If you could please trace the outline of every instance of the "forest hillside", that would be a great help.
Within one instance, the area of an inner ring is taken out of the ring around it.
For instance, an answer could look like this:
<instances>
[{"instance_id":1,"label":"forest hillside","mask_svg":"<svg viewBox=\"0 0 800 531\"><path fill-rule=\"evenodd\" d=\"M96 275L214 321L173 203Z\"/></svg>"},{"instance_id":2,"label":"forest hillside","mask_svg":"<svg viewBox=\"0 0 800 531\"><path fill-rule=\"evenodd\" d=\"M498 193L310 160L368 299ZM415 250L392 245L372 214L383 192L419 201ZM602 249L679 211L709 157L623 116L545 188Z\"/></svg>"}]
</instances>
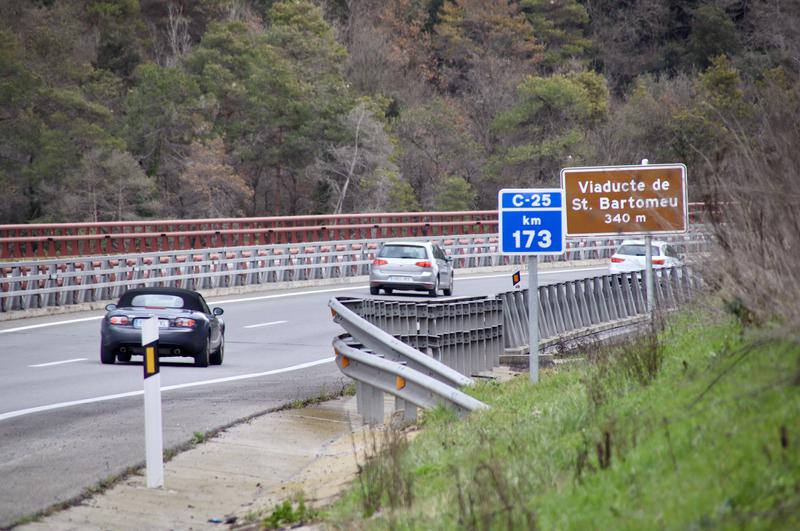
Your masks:
<instances>
[{"instance_id":1,"label":"forest hillside","mask_svg":"<svg viewBox=\"0 0 800 531\"><path fill-rule=\"evenodd\" d=\"M745 184L754 174L796 170L800 103L800 3L780 0L337 0L0 0L0 223L86 221L384 211L493 209L499 187L557 186L559 169L565 166L675 162L688 164L690 200L708 200L729 178Z\"/></svg>"}]
</instances>

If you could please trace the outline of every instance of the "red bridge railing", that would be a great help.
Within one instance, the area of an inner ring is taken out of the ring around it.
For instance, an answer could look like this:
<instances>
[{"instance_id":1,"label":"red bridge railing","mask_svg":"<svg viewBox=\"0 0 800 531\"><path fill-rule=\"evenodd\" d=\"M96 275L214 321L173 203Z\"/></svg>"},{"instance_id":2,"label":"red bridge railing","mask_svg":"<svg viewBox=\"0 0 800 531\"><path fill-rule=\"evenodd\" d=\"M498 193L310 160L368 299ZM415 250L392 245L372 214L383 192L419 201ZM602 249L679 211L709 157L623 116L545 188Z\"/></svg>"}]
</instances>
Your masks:
<instances>
[{"instance_id":1,"label":"red bridge railing","mask_svg":"<svg viewBox=\"0 0 800 531\"><path fill-rule=\"evenodd\" d=\"M0 225L0 260L117 254L240 246L331 241L492 233L497 232L497 210L480 211L345 214L339 216L321 215L280 217L129 221L123 222ZM690 215L695 221L703 211L703 203L690 203Z\"/></svg>"},{"instance_id":2,"label":"red bridge railing","mask_svg":"<svg viewBox=\"0 0 800 531\"><path fill-rule=\"evenodd\" d=\"M310 216L176 220L160 220L96 223L0 225L0 259L44 258L174 250L338 240L350 240L468 234L497 232L497 211L467 211L462 212L437 212L348 214L339 216Z\"/></svg>"}]
</instances>

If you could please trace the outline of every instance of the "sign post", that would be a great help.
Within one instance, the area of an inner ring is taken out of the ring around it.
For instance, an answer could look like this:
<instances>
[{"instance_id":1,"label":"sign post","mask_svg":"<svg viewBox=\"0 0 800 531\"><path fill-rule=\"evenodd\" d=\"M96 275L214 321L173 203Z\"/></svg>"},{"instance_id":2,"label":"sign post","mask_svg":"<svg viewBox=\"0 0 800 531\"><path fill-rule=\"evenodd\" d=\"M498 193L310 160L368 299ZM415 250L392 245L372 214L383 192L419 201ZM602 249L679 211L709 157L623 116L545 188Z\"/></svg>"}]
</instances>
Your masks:
<instances>
[{"instance_id":1,"label":"sign post","mask_svg":"<svg viewBox=\"0 0 800 531\"><path fill-rule=\"evenodd\" d=\"M644 235L646 258L646 285L648 312L652 313L654 306L654 295L652 269L652 235L662 233L682 233L688 231L688 206L686 176L686 166L682 164L649 164L645 158L640 166L623 166L564 168L561 172L561 181L566 203L566 232L568 236L613 235Z\"/></svg>"},{"instance_id":2,"label":"sign post","mask_svg":"<svg viewBox=\"0 0 800 531\"><path fill-rule=\"evenodd\" d=\"M160 371L158 354L159 320L155 316L143 321L141 342L144 349L143 363L144 375L145 436L146 448L146 480L148 488L158 488L164 486L163 459L163 442L161 408Z\"/></svg>"},{"instance_id":3,"label":"sign post","mask_svg":"<svg viewBox=\"0 0 800 531\"><path fill-rule=\"evenodd\" d=\"M649 318L652 319L655 308L654 285L652 251L652 234L648 232L645 236L645 251L646 255L645 260L645 265L646 293L647 297L646 306ZM648 159L642 159L641 164L642 166L649 165Z\"/></svg>"},{"instance_id":4,"label":"sign post","mask_svg":"<svg viewBox=\"0 0 800 531\"><path fill-rule=\"evenodd\" d=\"M503 189L498 192L499 230L499 246L501 254L527 255L529 295L528 300L529 354L530 364L530 380L533 384L538 382L539 349L538 300L538 255L562 255L565 250L564 196L561 189Z\"/></svg>"}]
</instances>

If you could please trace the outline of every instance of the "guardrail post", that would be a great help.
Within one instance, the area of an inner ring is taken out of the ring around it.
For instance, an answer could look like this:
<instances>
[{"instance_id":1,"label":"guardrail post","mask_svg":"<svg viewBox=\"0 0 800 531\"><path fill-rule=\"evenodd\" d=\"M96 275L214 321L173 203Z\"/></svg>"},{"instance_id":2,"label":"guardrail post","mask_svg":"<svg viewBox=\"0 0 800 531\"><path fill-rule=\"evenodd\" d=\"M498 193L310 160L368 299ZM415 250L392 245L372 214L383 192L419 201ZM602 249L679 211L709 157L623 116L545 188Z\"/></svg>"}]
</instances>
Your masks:
<instances>
[{"instance_id":1,"label":"guardrail post","mask_svg":"<svg viewBox=\"0 0 800 531\"><path fill-rule=\"evenodd\" d=\"M653 277L654 299L657 307L662 308L666 308L666 300L662 284L663 276L661 273L663 270L653 270Z\"/></svg>"},{"instance_id":2,"label":"guardrail post","mask_svg":"<svg viewBox=\"0 0 800 531\"><path fill-rule=\"evenodd\" d=\"M616 284L617 293L623 309L623 317L630 317L636 315L636 309L633 303L632 295L630 290L630 286L626 281L625 275L622 273L617 273L618 280Z\"/></svg>"},{"instance_id":3,"label":"guardrail post","mask_svg":"<svg viewBox=\"0 0 800 531\"><path fill-rule=\"evenodd\" d=\"M599 276L593 278L594 284L594 295L598 304L599 313L601 322L606 322L610 320L609 306L609 302L604 292L604 285L606 282L606 276Z\"/></svg>"},{"instance_id":4,"label":"guardrail post","mask_svg":"<svg viewBox=\"0 0 800 531\"><path fill-rule=\"evenodd\" d=\"M384 402L383 391L370 385L366 385L367 403L367 412L365 420L371 425L379 425L383 423L384 419Z\"/></svg>"},{"instance_id":5,"label":"guardrail post","mask_svg":"<svg viewBox=\"0 0 800 531\"><path fill-rule=\"evenodd\" d=\"M582 325L586 327L591 326L593 322L590 314L589 301L585 289L585 283L581 280L575 281L576 296L579 302L579 309L581 316Z\"/></svg>"},{"instance_id":6,"label":"guardrail post","mask_svg":"<svg viewBox=\"0 0 800 531\"><path fill-rule=\"evenodd\" d=\"M647 313L646 304L644 294L643 294L641 282L636 272L623 273L623 281L628 283L631 293L631 297L634 304L635 312L637 315Z\"/></svg>"},{"instance_id":7,"label":"guardrail post","mask_svg":"<svg viewBox=\"0 0 800 531\"><path fill-rule=\"evenodd\" d=\"M594 290L594 281L590 278L586 278L580 281L583 287L584 297L586 298L589 318L589 324L596 324L600 322L599 310Z\"/></svg>"},{"instance_id":8,"label":"guardrail post","mask_svg":"<svg viewBox=\"0 0 800 531\"><path fill-rule=\"evenodd\" d=\"M677 307L677 301L674 289L673 272L673 267L662 269L661 282L663 285L667 307L672 308Z\"/></svg>"},{"instance_id":9,"label":"guardrail post","mask_svg":"<svg viewBox=\"0 0 800 531\"><path fill-rule=\"evenodd\" d=\"M559 290L557 284L552 284L548 286L550 301L553 306L553 311L558 333L562 333L568 331L568 325L564 319L564 315Z\"/></svg>"},{"instance_id":10,"label":"guardrail post","mask_svg":"<svg viewBox=\"0 0 800 531\"><path fill-rule=\"evenodd\" d=\"M565 301L566 301L565 307L567 310L567 315L569 318L570 323L573 330L582 326L580 313L576 293L574 287L574 283L570 282L565 282L563 285Z\"/></svg>"}]
</instances>

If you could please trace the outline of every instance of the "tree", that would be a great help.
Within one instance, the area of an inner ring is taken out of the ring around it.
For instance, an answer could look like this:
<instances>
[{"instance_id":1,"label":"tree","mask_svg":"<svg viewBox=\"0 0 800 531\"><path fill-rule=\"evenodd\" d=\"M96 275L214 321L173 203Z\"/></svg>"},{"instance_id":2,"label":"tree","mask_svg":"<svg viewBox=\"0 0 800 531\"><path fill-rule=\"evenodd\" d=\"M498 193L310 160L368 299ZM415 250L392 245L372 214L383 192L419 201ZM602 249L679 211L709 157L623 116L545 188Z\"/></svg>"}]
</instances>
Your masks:
<instances>
[{"instance_id":1,"label":"tree","mask_svg":"<svg viewBox=\"0 0 800 531\"><path fill-rule=\"evenodd\" d=\"M540 66L549 73L564 67L569 61L576 61L580 64L585 64L588 59L586 53L592 46L591 40L587 36L589 17L586 7L576 0L520 0L520 8L527 17L537 41L543 45L544 50Z\"/></svg>"},{"instance_id":2,"label":"tree","mask_svg":"<svg viewBox=\"0 0 800 531\"><path fill-rule=\"evenodd\" d=\"M411 184L397 174L388 174L385 184L385 193L386 201L383 208L377 210L392 212L414 212L420 210L419 202Z\"/></svg>"},{"instance_id":3,"label":"tree","mask_svg":"<svg viewBox=\"0 0 800 531\"><path fill-rule=\"evenodd\" d=\"M11 32L0 30L0 184L4 193L4 199L0 204L0 223L16 223L25 221L37 212L33 178L27 170L37 149L40 132L40 125L34 115L35 97L41 82L25 65L23 51L17 39Z\"/></svg>"},{"instance_id":4,"label":"tree","mask_svg":"<svg viewBox=\"0 0 800 531\"><path fill-rule=\"evenodd\" d=\"M175 199L180 190L178 176L182 173L188 157L192 141L203 125L203 104L199 88L194 80L177 67L162 67L149 62L137 68L135 75L135 85L130 91L125 101L126 114L124 133L129 150L136 156L148 175L156 177L166 211L172 211L175 207Z\"/></svg>"},{"instance_id":5,"label":"tree","mask_svg":"<svg viewBox=\"0 0 800 531\"><path fill-rule=\"evenodd\" d=\"M123 78L129 78L142 60L144 54L141 49L139 35L144 32L144 23L140 15L138 0L89 0L86 6L86 11L90 22L98 32L98 46L94 65L100 69L108 70Z\"/></svg>"},{"instance_id":6,"label":"tree","mask_svg":"<svg viewBox=\"0 0 800 531\"><path fill-rule=\"evenodd\" d=\"M509 61L509 67L529 71L539 59L539 54L543 48L536 42L532 28L517 4L506 0L452 0L443 5L440 15L440 21L435 27L436 37L433 43L437 56L442 65L440 86L452 93L462 93L468 86L469 73L487 57L503 57Z\"/></svg>"},{"instance_id":7,"label":"tree","mask_svg":"<svg viewBox=\"0 0 800 531\"><path fill-rule=\"evenodd\" d=\"M734 23L721 7L713 5L700 5L693 13L691 24L691 32L687 46L688 61L701 68L705 68L710 65L714 57L725 54L733 54L737 52L739 47Z\"/></svg>"},{"instance_id":8,"label":"tree","mask_svg":"<svg viewBox=\"0 0 800 531\"><path fill-rule=\"evenodd\" d=\"M476 193L472 187L464 178L456 176L449 176L441 180L437 187L434 205L434 210L441 211L464 211L473 209L475 207Z\"/></svg>"},{"instance_id":9,"label":"tree","mask_svg":"<svg viewBox=\"0 0 800 531\"><path fill-rule=\"evenodd\" d=\"M216 137L207 141L193 140L182 172L178 177L178 190L176 196L176 208L175 215L180 218L233 217L244 215L246 205L250 204L252 191L243 178L236 174L232 167L225 162L224 144L221 138Z\"/></svg>"},{"instance_id":10,"label":"tree","mask_svg":"<svg viewBox=\"0 0 800 531\"><path fill-rule=\"evenodd\" d=\"M325 179L332 192L329 197L333 207L322 211L338 213L360 210L373 203L373 198L367 197L372 184L387 172L397 171L397 167L389 160L395 150L382 123L374 115L381 111L367 99L356 105L343 119L343 125L351 135L347 143L332 144L319 158L314 169Z\"/></svg>"},{"instance_id":11,"label":"tree","mask_svg":"<svg viewBox=\"0 0 800 531\"><path fill-rule=\"evenodd\" d=\"M440 180L448 176L459 176L468 180L477 178L481 171L482 154L480 146L473 140L469 130L469 123L455 101L441 98L434 98L422 105L411 108L404 112L395 125L394 130L403 145L398 158L398 165L403 176L411 185L423 209L435 209L435 190Z\"/></svg>"},{"instance_id":12,"label":"tree","mask_svg":"<svg viewBox=\"0 0 800 531\"><path fill-rule=\"evenodd\" d=\"M59 198L49 206L55 213L54 218L89 222L133 220L152 216L155 211L154 197L156 190L155 183L145 175L134 158L128 153L113 149L93 148L84 155L78 168L71 173L65 186L59 192Z\"/></svg>"},{"instance_id":13,"label":"tree","mask_svg":"<svg viewBox=\"0 0 800 531\"><path fill-rule=\"evenodd\" d=\"M306 178L305 169L311 165L323 147L331 141L338 141L346 136L340 117L346 114L353 104L344 75L347 54L345 48L337 42L332 28L324 19L321 10L308 0L276 2L269 10L270 25L265 33L265 39L287 63L302 93L294 102L294 118L300 118L293 127L282 128L276 137L278 144L285 146L286 156L282 164L276 167L274 177L276 199L280 202L283 190L288 196L288 213L299 213L301 200L313 190L314 180Z\"/></svg>"},{"instance_id":14,"label":"tree","mask_svg":"<svg viewBox=\"0 0 800 531\"><path fill-rule=\"evenodd\" d=\"M495 130L503 138L504 146L493 159L493 173L505 182L522 185L533 184L551 184L555 182L560 170L570 158L583 157L582 149L586 131L606 117L608 110L609 93L603 77L590 71L565 75L555 75L547 77L530 76L518 87L519 101L514 108L498 117L494 124Z\"/></svg>"},{"instance_id":15,"label":"tree","mask_svg":"<svg viewBox=\"0 0 800 531\"><path fill-rule=\"evenodd\" d=\"M316 179L305 170L312 165L323 148L345 137L340 118L352 105L343 75L346 52L335 40L331 29L324 20L319 9L309 2L275 2L269 10L270 26L262 32L254 32L242 23L217 24L211 27L200 44L187 59L187 64L204 91L215 96L219 106L215 128L222 134L239 170L253 191L249 215L284 214L300 213L305 198L312 196Z\"/></svg>"}]
</instances>

